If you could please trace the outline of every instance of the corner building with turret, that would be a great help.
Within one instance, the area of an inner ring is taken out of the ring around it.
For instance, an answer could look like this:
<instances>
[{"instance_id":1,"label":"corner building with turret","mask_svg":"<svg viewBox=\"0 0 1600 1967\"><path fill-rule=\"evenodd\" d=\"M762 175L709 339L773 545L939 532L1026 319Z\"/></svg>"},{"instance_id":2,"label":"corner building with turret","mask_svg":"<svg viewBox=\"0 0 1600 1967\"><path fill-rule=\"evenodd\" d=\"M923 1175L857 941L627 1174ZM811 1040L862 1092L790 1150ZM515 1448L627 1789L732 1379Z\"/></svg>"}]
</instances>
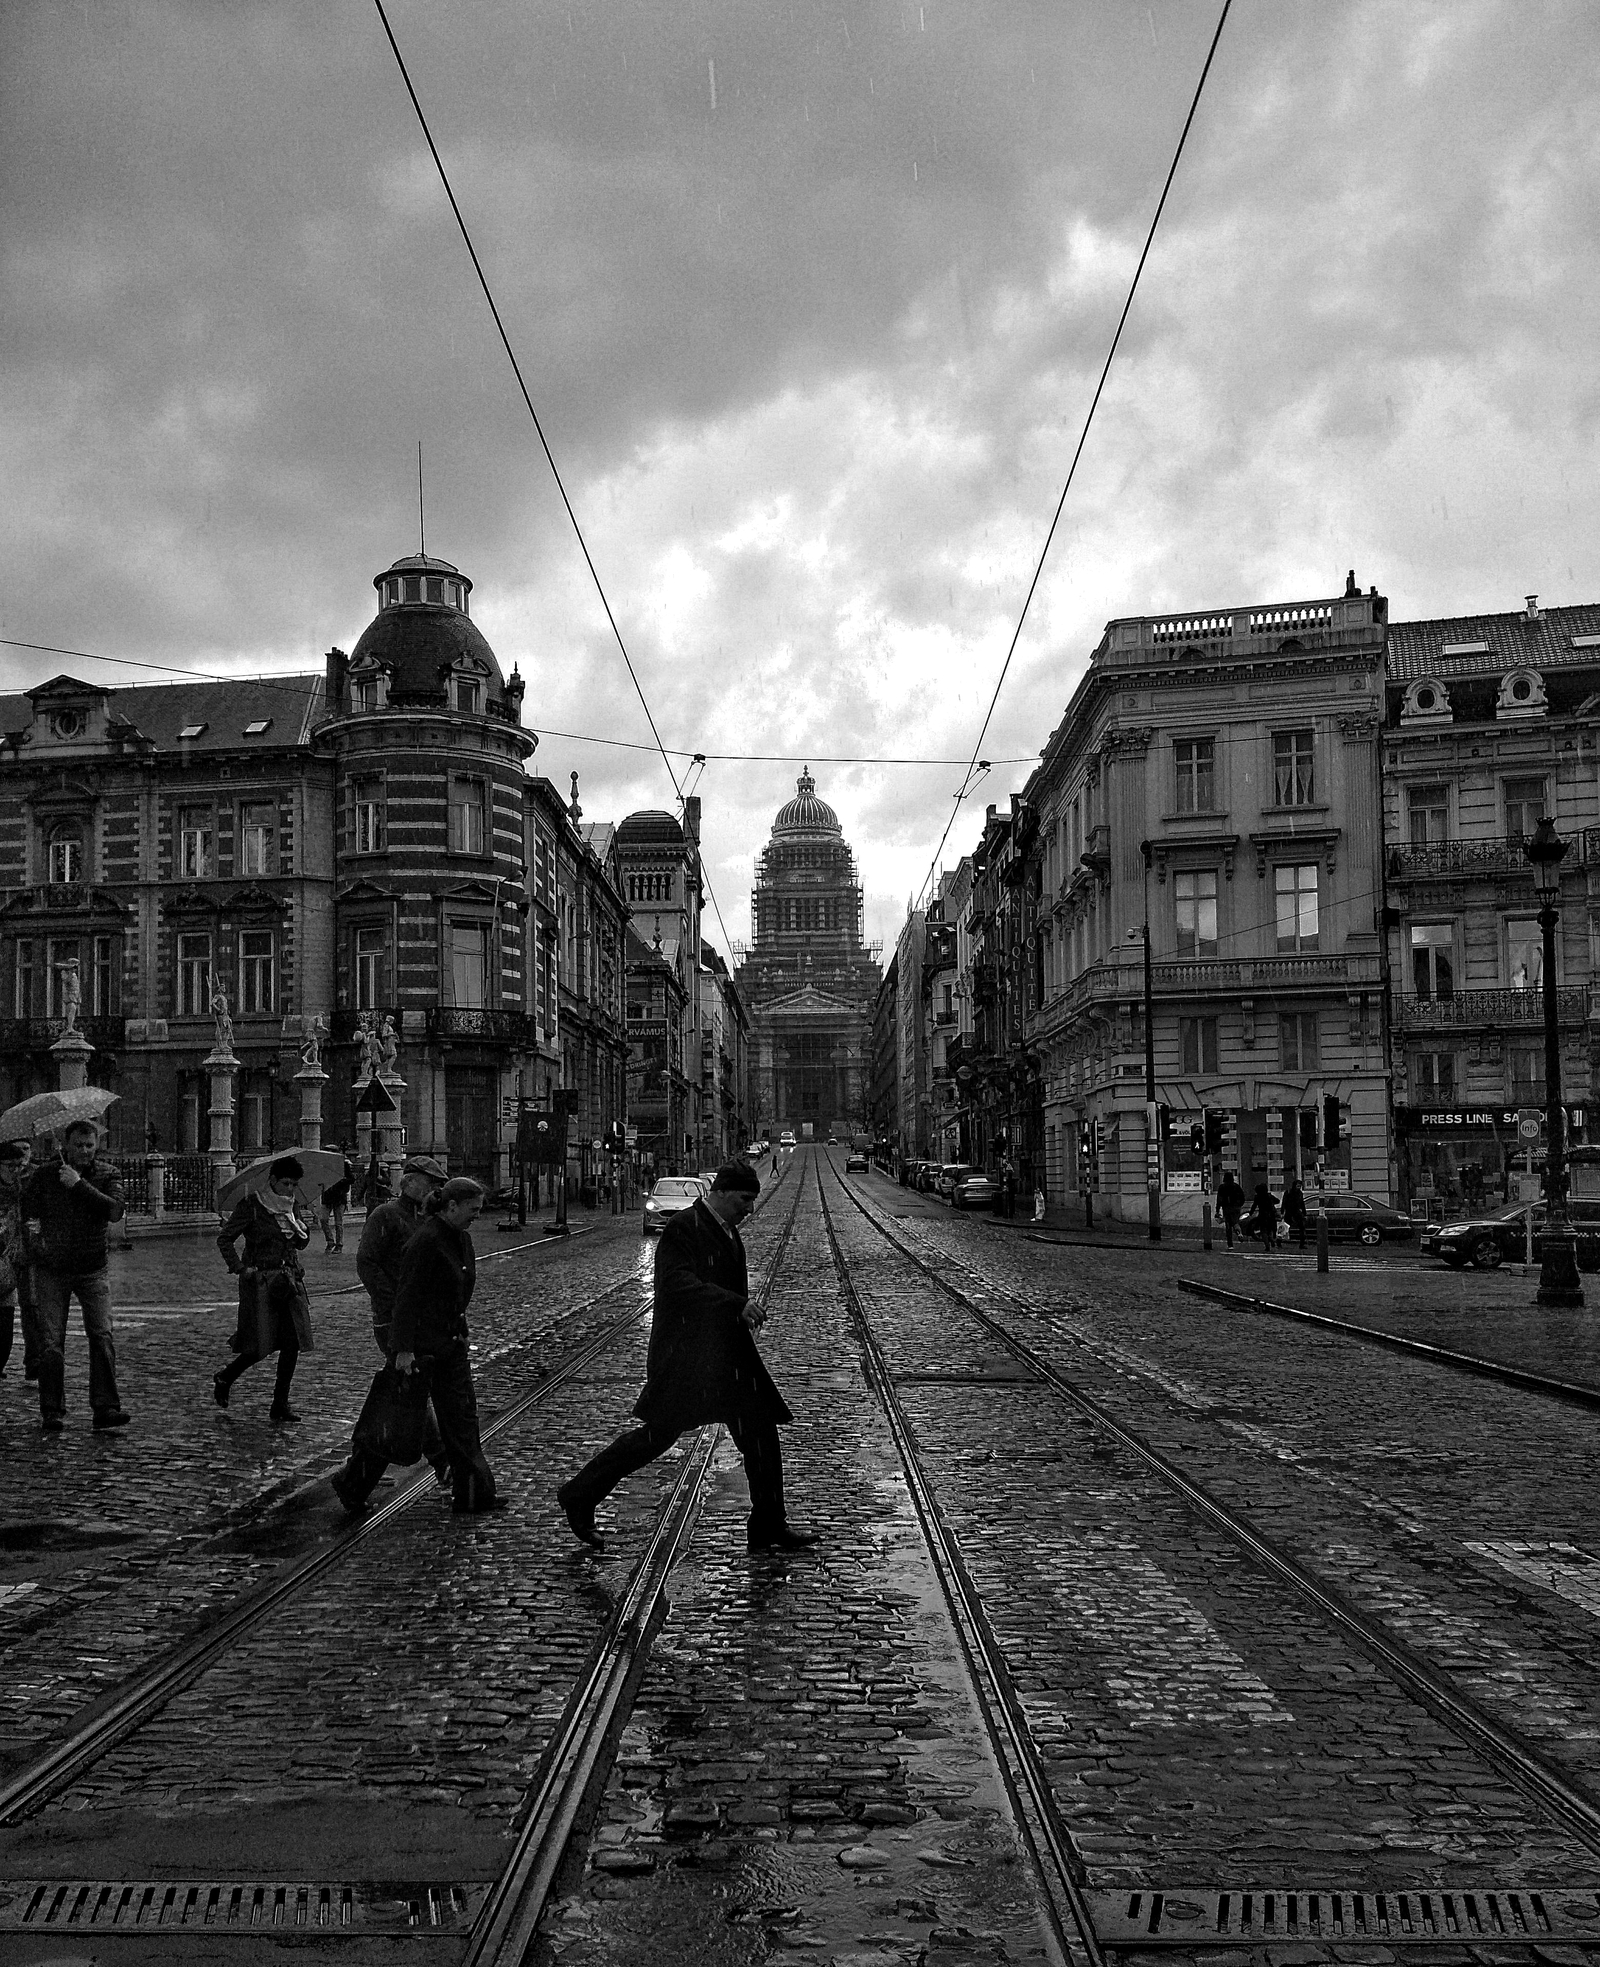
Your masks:
<instances>
[{"instance_id":1,"label":"corner building with turret","mask_svg":"<svg viewBox=\"0 0 1600 1967\"><path fill-rule=\"evenodd\" d=\"M214 1041L213 992L226 993L238 1066L232 1148L236 1159L299 1140L301 1042L320 1028L324 1143L354 1144L362 1021L391 1022L404 1142L494 1186L510 1179L519 1098L541 1106L577 1063L563 1049L562 1003L600 1034L583 1052L583 1127L589 1139L625 1114L622 949L628 916L613 858L599 854L562 801L538 798L527 767L538 740L522 726L523 680L506 674L471 616L472 581L449 562L416 554L376 575L377 613L349 655L332 649L323 674L109 689L65 675L0 702L0 1032L0 1105L54 1085L67 979L75 959L92 1081L119 1094L107 1117L113 1153L191 1158L198 1205L215 1130L205 1059ZM575 868L585 875L581 909L561 898Z\"/></svg>"}]
</instances>

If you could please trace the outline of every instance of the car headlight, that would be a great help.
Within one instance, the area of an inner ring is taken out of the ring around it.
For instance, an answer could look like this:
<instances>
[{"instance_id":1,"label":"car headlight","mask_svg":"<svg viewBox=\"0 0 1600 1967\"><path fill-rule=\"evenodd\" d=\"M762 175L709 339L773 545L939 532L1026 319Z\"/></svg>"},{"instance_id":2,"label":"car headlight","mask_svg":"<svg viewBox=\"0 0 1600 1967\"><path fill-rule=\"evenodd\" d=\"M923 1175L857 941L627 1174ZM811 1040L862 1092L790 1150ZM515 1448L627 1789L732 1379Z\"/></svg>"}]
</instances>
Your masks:
<instances>
[{"instance_id":1,"label":"car headlight","mask_svg":"<svg viewBox=\"0 0 1600 1967\"><path fill-rule=\"evenodd\" d=\"M1441 1227L1438 1233L1440 1237L1457 1237L1465 1235L1470 1231L1471 1225L1465 1224L1449 1224Z\"/></svg>"}]
</instances>

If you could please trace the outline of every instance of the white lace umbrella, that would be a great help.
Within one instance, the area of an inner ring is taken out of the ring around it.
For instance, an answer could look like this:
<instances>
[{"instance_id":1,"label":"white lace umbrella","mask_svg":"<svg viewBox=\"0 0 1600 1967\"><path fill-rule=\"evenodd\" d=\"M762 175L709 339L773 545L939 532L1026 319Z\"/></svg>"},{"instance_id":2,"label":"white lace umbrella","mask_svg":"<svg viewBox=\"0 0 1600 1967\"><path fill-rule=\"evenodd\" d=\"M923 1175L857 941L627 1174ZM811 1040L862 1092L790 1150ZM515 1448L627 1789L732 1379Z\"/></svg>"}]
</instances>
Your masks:
<instances>
[{"instance_id":1,"label":"white lace umbrella","mask_svg":"<svg viewBox=\"0 0 1600 1967\"><path fill-rule=\"evenodd\" d=\"M0 1140L30 1140L42 1134L58 1131L74 1121L84 1119L98 1122L120 1095L101 1088L85 1087L77 1089L50 1091L33 1096L13 1106L0 1116Z\"/></svg>"}]
</instances>

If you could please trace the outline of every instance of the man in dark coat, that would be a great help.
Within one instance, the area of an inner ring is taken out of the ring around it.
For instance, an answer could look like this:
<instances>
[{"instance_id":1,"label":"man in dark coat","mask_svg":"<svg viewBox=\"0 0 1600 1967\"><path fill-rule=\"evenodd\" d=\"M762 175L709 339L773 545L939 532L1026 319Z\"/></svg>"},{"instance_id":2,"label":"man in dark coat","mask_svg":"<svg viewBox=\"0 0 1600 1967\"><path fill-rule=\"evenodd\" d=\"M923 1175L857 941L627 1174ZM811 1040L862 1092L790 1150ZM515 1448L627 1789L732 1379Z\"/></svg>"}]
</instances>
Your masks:
<instances>
[{"instance_id":1,"label":"man in dark coat","mask_svg":"<svg viewBox=\"0 0 1600 1967\"><path fill-rule=\"evenodd\" d=\"M1308 1212L1305 1195L1298 1176L1293 1176L1285 1191L1282 1201L1282 1215L1290 1230L1296 1237L1301 1251L1306 1247Z\"/></svg>"},{"instance_id":2,"label":"man in dark coat","mask_svg":"<svg viewBox=\"0 0 1600 1967\"><path fill-rule=\"evenodd\" d=\"M596 1507L624 1477L664 1453L682 1433L717 1421L726 1426L744 1460L751 1501L746 1537L750 1550L798 1550L815 1542L814 1534L791 1527L785 1517L779 1424L793 1420L753 1341L766 1313L750 1301L746 1260L737 1225L750 1214L760 1190L759 1176L745 1163L730 1163L718 1170L709 1196L671 1217L661 1234L655 1259L654 1314L648 1350L646 1384L632 1411L644 1425L621 1435L557 1491L557 1499L576 1537L598 1548L604 1542L593 1521Z\"/></svg>"},{"instance_id":3,"label":"man in dark coat","mask_svg":"<svg viewBox=\"0 0 1600 1967\"><path fill-rule=\"evenodd\" d=\"M1227 1247L1232 1247L1246 1198L1245 1193L1234 1172L1230 1169L1224 1176L1218 1191L1218 1200L1225 1227Z\"/></svg>"},{"instance_id":4,"label":"man in dark coat","mask_svg":"<svg viewBox=\"0 0 1600 1967\"><path fill-rule=\"evenodd\" d=\"M94 1427L100 1431L124 1427L129 1420L118 1395L111 1295L107 1274L108 1253L107 1228L125 1215L123 1188L114 1163L99 1156L99 1131L94 1122L82 1119L65 1127L60 1157L46 1160L27 1178L19 1204L34 1288L38 1339L38 1378L42 1428L49 1433L62 1430L66 1411L64 1354L68 1309L74 1294L79 1302L89 1346L89 1388Z\"/></svg>"},{"instance_id":5,"label":"man in dark coat","mask_svg":"<svg viewBox=\"0 0 1600 1967\"><path fill-rule=\"evenodd\" d=\"M374 1343L386 1359L392 1352L391 1329L404 1252L424 1220L424 1203L448 1180L446 1169L434 1158L420 1154L409 1157L403 1164L399 1194L389 1201L377 1203L368 1213L358 1249L355 1268L371 1302ZM441 1482L451 1481L449 1463L430 1400L424 1429L423 1452ZM352 1492L364 1496L375 1486L376 1476L370 1481L362 1452L354 1448L345 1480Z\"/></svg>"},{"instance_id":6,"label":"man in dark coat","mask_svg":"<svg viewBox=\"0 0 1600 1967\"><path fill-rule=\"evenodd\" d=\"M1255 1210L1258 1230L1265 1254L1274 1255L1276 1250L1278 1212L1276 1202L1268 1185L1264 1181L1258 1185L1255 1194Z\"/></svg>"}]
</instances>

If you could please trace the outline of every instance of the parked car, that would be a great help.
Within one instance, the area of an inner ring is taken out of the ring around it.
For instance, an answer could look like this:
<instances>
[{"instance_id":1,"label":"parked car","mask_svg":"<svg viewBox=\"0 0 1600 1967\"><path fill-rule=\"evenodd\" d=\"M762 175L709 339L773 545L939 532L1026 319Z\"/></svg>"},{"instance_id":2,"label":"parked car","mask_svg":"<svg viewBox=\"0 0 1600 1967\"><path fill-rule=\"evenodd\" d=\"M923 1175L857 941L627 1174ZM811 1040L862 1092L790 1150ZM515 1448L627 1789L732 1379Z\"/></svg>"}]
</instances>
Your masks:
<instances>
[{"instance_id":1,"label":"parked car","mask_svg":"<svg viewBox=\"0 0 1600 1967\"><path fill-rule=\"evenodd\" d=\"M937 1194L938 1175L940 1164L930 1161L919 1163L918 1186L922 1193Z\"/></svg>"},{"instance_id":2,"label":"parked car","mask_svg":"<svg viewBox=\"0 0 1600 1967\"><path fill-rule=\"evenodd\" d=\"M1529 1204L1515 1203L1471 1217L1463 1216L1442 1224L1428 1226L1420 1241L1424 1254L1436 1255L1449 1267L1497 1268L1504 1260L1522 1261L1526 1253L1526 1220ZM1578 1268L1589 1272L1600 1270L1600 1201L1585 1199L1569 1203L1569 1214L1576 1237ZM1544 1202L1533 1203L1533 1261L1541 1261L1547 1211Z\"/></svg>"},{"instance_id":3,"label":"parked car","mask_svg":"<svg viewBox=\"0 0 1600 1967\"><path fill-rule=\"evenodd\" d=\"M863 1151L855 1150L847 1156L845 1167L845 1173L859 1171L865 1173L869 1171L870 1164L868 1156Z\"/></svg>"},{"instance_id":4,"label":"parked car","mask_svg":"<svg viewBox=\"0 0 1600 1967\"><path fill-rule=\"evenodd\" d=\"M707 1183L698 1176L664 1176L657 1180L644 1204L642 1234L647 1236L660 1231L671 1216L691 1207L707 1190Z\"/></svg>"},{"instance_id":5,"label":"parked car","mask_svg":"<svg viewBox=\"0 0 1600 1967\"><path fill-rule=\"evenodd\" d=\"M1314 1234L1319 1207L1326 1207L1330 1238L1352 1238L1374 1247L1386 1240L1410 1240L1415 1228L1405 1213L1376 1198L1338 1190L1316 1191L1307 1189L1308 1233Z\"/></svg>"},{"instance_id":6,"label":"parked car","mask_svg":"<svg viewBox=\"0 0 1600 1967\"><path fill-rule=\"evenodd\" d=\"M954 1184L951 1195L952 1206L958 1209L980 1208L988 1209L993 1207L999 1195L998 1184L980 1170L973 1169L966 1172L963 1178Z\"/></svg>"},{"instance_id":7,"label":"parked car","mask_svg":"<svg viewBox=\"0 0 1600 1967\"><path fill-rule=\"evenodd\" d=\"M966 1164L940 1164L936 1170L934 1180L935 1189L940 1198L947 1202L952 1201L955 1185L974 1171Z\"/></svg>"}]
</instances>

